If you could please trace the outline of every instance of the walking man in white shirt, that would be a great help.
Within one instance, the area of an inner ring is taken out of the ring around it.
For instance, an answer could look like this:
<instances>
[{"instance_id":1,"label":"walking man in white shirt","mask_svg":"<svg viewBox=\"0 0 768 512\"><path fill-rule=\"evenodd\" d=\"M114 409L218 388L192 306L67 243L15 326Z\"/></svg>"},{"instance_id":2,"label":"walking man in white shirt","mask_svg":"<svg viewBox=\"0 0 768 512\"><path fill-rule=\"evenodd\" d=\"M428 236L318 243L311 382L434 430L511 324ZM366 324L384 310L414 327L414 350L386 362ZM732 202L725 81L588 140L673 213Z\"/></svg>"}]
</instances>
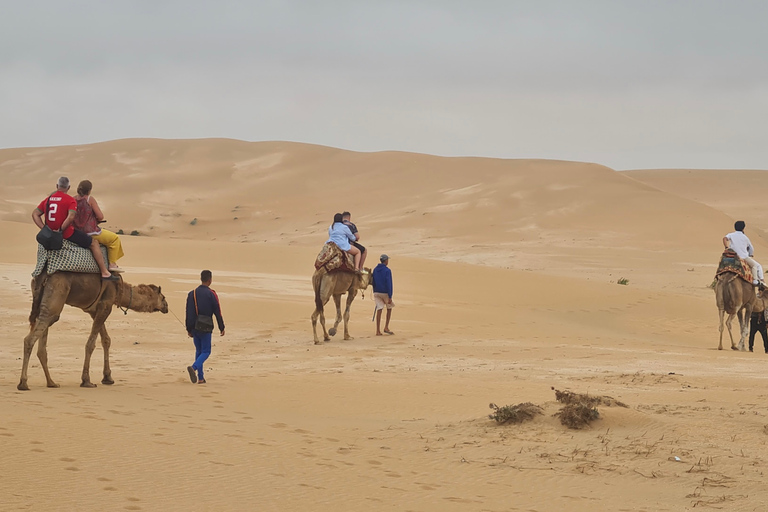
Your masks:
<instances>
[{"instance_id":1,"label":"walking man in white shirt","mask_svg":"<svg viewBox=\"0 0 768 512\"><path fill-rule=\"evenodd\" d=\"M743 260L752 268L753 278L753 285L765 286L764 279L763 268L757 261L753 259L754 250L750 240L744 233L745 221L737 221L734 226L735 231L726 235L723 239L723 243L726 249L730 248Z\"/></svg>"}]
</instances>

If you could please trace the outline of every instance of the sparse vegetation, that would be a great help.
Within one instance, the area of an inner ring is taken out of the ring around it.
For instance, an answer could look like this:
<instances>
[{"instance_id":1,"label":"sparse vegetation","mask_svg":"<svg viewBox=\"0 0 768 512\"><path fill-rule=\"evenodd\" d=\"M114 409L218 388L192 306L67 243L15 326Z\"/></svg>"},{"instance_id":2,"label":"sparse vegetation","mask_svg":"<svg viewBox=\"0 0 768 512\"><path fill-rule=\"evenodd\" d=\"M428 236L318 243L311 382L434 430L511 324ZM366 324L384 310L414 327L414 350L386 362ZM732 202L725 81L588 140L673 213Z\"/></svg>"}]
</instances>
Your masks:
<instances>
[{"instance_id":1,"label":"sparse vegetation","mask_svg":"<svg viewBox=\"0 0 768 512\"><path fill-rule=\"evenodd\" d=\"M593 421L599 419L600 415L596 408L583 403L569 403L554 415L560 418L561 424L571 429L581 429L587 426Z\"/></svg>"},{"instance_id":2,"label":"sparse vegetation","mask_svg":"<svg viewBox=\"0 0 768 512\"><path fill-rule=\"evenodd\" d=\"M559 417L561 424L572 429L581 429L589 425L591 422L600 418L600 414L596 407L597 405L627 407L627 405L608 396L591 396L587 394L575 393L567 390L563 392L552 387L555 392L556 400L564 405L559 412L555 413L555 416Z\"/></svg>"},{"instance_id":3,"label":"sparse vegetation","mask_svg":"<svg viewBox=\"0 0 768 512\"><path fill-rule=\"evenodd\" d=\"M190 225L196 225L198 221L197 222L197 218L193 218L193 219L190 223Z\"/></svg>"},{"instance_id":4,"label":"sparse vegetation","mask_svg":"<svg viewBox=\"0 0 768 512\"><path fill-rule=\"evenodd\" d=\"M509 406L509 405L500 407L493 403L488 406L495 411L491 415L490 413L489 418L496 421L498 424L513 423L520 423L531 420L537 415L543 414L542 409L534 404L529 402Z\"/></svg>"},{"instance_id":5,"label":"sparse vegetation","mask_svg":"<svg viewBox=\"0 0 768 512\"><path fill-rule=\"evenodd\" d=\"M125 234L123 233L125 232L121 229L119 229L116 233L116 234L121 235Z\"/></svg>"},{"instance_id":6,"label":"sparse vegetation","mask_svg":"<svg viewBox=\"0 0 768 512\"><path fill-rule=\"evenodd\" d=\"M131 231L130 235L133 236L140 236L140 234L138 230L134 230L132 231Z\"/></svg>"},{"instance_id":7,"label":"sparse vegetation","mask_svg":"<svg viewBox=\"0 0 768 512\"><path fill-rule=\"evenodd\" d=\"M629 281L627 278L623 278L623 277L618 279L617 284L622 285L628 285Z\"/></svg>"}]
</instances>

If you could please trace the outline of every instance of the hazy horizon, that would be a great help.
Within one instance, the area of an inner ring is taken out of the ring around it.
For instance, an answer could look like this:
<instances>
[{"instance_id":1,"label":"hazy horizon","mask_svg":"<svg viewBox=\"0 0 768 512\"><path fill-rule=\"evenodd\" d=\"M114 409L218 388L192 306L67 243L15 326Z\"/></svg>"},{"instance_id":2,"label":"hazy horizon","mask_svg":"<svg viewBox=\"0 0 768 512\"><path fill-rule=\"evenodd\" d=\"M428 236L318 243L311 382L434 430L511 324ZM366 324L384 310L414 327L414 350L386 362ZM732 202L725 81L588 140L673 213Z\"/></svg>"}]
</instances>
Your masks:
<instances>
[{"instance_id":1,"label":"hazy horizon","mask_svg":"<svg viewBox=\"0 0 768 512\"><path fill-rule=\"evenodd\" d=\"M43 0L7 5L0 23L0 117L0 148L86 144L124 138L230 138L249 141L282 140L323 145L358 151L408 151L439 155L591 161L619 169L672 168L768 169L768 154L762 130L768 114L768 38L761 26L768 13L768 5L755 1L631 1L543 2L333 1L317 5L307 1L225 2L112 2Z\"/></svg>"}]
</instances>

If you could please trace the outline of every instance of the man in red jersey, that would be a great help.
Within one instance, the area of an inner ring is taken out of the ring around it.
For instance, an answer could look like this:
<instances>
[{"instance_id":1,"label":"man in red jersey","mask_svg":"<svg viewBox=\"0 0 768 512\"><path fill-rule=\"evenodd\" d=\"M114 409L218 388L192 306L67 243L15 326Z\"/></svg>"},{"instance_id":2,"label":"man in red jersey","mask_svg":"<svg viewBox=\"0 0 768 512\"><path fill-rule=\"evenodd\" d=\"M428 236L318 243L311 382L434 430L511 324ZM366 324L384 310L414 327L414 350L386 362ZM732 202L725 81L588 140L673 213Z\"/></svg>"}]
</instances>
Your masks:
<instances>
[{"instance_id":1,"label":"man in red jersey","mask_svg":"<svg viewBox=\"0 0 768 512\"><path fill-rule=\"evenodd\" d=\"M57 182L57 190L47 198L43 200L33 212L32 217L35 224L41 229L47 224L53 231L61 231L64 238L81 247L90 249L100 270L102 279L107 280L119 280L118 276L114 276L107 270L98 242L84 232L74 229L72 224L76 214L77 204L74 198L67 194L70 184L68 177L60 177Z\"/></svg>"}]
</instances>

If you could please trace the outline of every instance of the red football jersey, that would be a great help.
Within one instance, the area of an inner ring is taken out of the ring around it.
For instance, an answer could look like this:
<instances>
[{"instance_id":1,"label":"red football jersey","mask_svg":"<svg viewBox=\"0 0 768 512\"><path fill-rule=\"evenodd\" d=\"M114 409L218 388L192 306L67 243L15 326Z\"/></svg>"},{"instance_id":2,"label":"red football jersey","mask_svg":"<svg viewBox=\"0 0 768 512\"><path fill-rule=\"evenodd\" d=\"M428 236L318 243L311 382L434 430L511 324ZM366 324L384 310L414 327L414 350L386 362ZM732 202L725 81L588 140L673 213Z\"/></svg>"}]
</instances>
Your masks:
<instances>
[{"instance_id":1,"label":"red football jersey","mask_svg":"<svg viewBox=\"0 0 768 512\"><path fill-rule=\"evenodd\" d=\"M59 230L66 219L70 210L77 211L77 204L75 199L71 196L63 192L57 191L48 198L44 199L37 207L43 214L44 221L52 230ZM63 238L68 239L74 231L74 227L71 223L63 233ZM48 203L48 207L46 212L46 203Z\"/></svg>"}]
</instances>

